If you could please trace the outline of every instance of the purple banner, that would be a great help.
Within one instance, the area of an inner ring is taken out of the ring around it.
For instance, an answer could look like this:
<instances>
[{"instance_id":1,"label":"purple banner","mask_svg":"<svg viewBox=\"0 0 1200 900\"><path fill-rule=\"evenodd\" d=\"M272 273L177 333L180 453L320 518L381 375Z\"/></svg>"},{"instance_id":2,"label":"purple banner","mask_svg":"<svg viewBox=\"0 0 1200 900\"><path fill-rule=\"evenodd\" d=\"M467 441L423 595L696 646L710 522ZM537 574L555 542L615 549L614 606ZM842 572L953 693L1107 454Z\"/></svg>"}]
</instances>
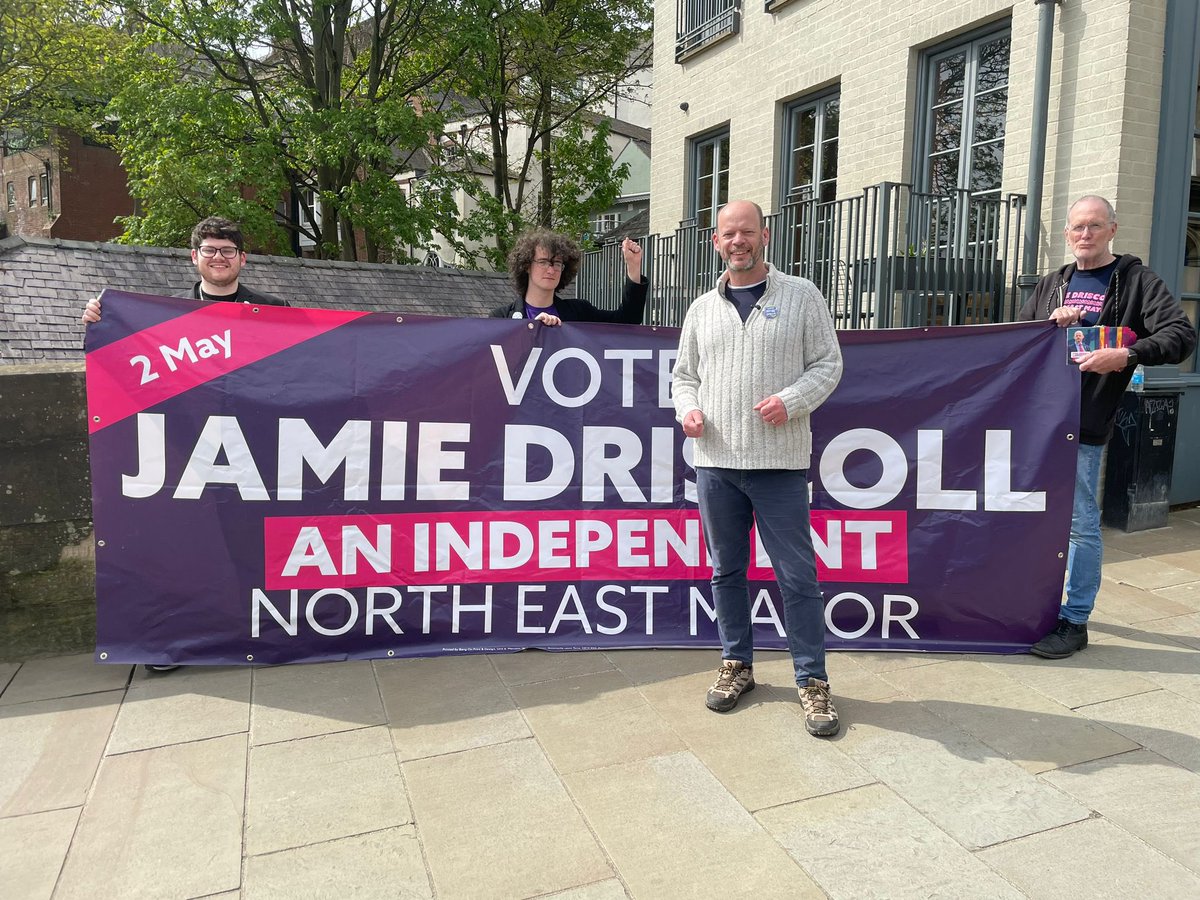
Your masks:
<instances>
[{"instance_id":1,"label":"purple banner","mask_svg":"<svg viewBox=\"0 0 1200 900\"><path fill-rule=\"evenodd\" d=\"M108 291L103 321L88 328L87 359L97 577L97 657L100 661L201 664L286 662L543 649L718 646L689 445L674 420L669 388L678 329L570 324L552 329L521 321L343 313L196 303ZM1012 652L1022 651L1054 625L1065 569L1078 421L1078 371L1063 362L1060 333L1047 324L841 332L846 375L814 419L812 527L831 649ZM750 575L757 647L784 648L780 604L769 561L757 544Z\"/></svg>"}]
</instances>

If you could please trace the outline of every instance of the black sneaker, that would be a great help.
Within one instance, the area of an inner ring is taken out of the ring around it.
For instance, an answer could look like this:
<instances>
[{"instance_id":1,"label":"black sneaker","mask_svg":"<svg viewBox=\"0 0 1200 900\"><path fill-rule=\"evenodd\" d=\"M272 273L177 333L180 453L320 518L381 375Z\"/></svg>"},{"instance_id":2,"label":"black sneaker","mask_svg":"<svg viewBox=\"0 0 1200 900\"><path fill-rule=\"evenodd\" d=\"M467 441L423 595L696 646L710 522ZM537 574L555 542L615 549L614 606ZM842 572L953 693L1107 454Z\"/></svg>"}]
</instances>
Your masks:
<instances>
[{"instance_id":1,"label":"black sneaker","mask_svg":"<svg viewBox=\"0 0 1200 900\"><path fill-rule=\"evenodd\" d=\"M799 698L805 715L806 731L815 736L829 737L838 734L840 726L838 714L832 700L827 682L810 677L805 685L798 687Z\"/></svg>"},{"instance_id":2,"label":"black sneaker","mask_svg":"<svg viewBox=\"0 0 1200 900\"><path fill-rule=\"evenodd\" d=\"M1088 644L1087 624L1072 623L1061 617L1055 629L1032 646L1029 652L1040 657L1051 659L1060 659L1072 656L1076 651L1084 649Z\"/></svg>"},{"instance_id":3,"label":"black sneaker","mask_svg":"<svg viewBox=\"0 0 1200 900\"><path fill-rule=\"evenodd\" d=\"M752 691L755 685L751 667L740 661L734 660L723 660L715 681L708 691L705 705L711 710L719 712L729 711L735 707L741 694Z\"/></svg>"},{"instance_id":4,"label":"black sneaker","mask_svg":"<svg viewBox=\"0 0 1200 900\"><path fill-rule=\"evenodd\" d=\"M174 671L182 666L176 664L162 665L157 665L147 664L143 667L149 672L156 673L164 673Z\"/></svg>"}]
</instances>

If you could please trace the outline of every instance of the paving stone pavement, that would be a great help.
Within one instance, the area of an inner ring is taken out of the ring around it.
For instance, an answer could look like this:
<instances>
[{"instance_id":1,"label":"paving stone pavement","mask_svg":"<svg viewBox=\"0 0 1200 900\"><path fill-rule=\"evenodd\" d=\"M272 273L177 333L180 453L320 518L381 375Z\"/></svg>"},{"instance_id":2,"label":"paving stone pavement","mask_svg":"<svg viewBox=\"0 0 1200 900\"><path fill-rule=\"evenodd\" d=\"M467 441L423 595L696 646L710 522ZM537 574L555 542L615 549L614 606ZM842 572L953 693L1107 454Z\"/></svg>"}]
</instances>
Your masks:
<instances>
[{"instance_id":1,"label":"paving stone pavement","mask_svg":"<svg viewBox=\"0 0 1200 900\"><path fill-rule=\"evenodd\" d=\"M1086 650L1062 662L1017 655L833 653L828 662L844 729L833 741L806 735L785 654L760 653L755 670L760 687L728 715L708 713L702 701L718 660L715 651L682 650L520 654L249 668L189 668L158 676L130 666L96 666L89 655L0 664L0 899L127 898L556 898L562 900L705 898L1199 898L1200 873L1200 509L1173 513L1169 527L1131 535L1106 530L1105 578Z\"/></svg>"}]
</instances>

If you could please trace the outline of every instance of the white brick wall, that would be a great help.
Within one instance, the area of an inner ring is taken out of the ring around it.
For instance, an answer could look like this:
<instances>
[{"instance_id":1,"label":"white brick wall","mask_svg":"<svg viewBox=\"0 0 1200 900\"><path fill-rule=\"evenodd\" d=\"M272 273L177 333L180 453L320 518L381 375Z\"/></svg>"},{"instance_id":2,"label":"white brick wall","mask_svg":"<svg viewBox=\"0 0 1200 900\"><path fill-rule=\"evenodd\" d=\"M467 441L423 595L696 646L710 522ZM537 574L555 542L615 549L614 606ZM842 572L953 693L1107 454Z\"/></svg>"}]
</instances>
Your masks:
<instances>
[{"instance_id":1,"label":"white brick wall","mask_svg":"<svg viewBox=\"0 0 1200 900\"><path fill-rule=\"evenodd\" d=\"M656 0L651 228L659 233L671 233L686 214L688 138L727 123L730 131L730 196L755 200L770 212L778 207L782 104L840 82L841 106L838 195L845 198L878 181L911 181L918 77L922 52L989 23L1010 21L1012 42L1003 192L1026 193L1039 7L1030 0L862 0L793 0L773 14L764 12L760 0L743 0L741 32L680 64L673 62L677 0ZM1163 25L1166 0L1070 0L1056 8L1043 204L1042 267L1053 265L1065 258L1062 227L1070 200L1087 192L1106 195L1119 207L1120 232L1115 249L1145 256L1148 248L1162 72Z\"/></svg>"}]
</instances>

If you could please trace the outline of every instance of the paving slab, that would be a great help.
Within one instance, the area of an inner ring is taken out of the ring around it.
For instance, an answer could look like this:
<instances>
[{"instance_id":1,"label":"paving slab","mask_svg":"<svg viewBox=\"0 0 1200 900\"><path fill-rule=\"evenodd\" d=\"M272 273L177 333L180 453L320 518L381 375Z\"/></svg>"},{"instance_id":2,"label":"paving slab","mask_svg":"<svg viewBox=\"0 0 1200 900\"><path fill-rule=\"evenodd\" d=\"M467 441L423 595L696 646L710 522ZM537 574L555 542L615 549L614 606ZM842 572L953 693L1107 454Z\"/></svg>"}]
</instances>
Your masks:
<instances>
[{"instance_id":1,"label":"paving slab","mask_svg":"<svg viewBox=\"0 0 1200 900\"><path fill-rule=\"evenodd\" d=\"M720 648L712 649L659 649L607 651L606 656L636 685L702 672L715 674L720 665Z\"/></svg>"},{"instance_id":2,"label":"paving slab","mask_svg":"<svg viewBox=\"0 0 1200 900\"><path fill-rule=\"evenodd\" d=\"M518 653L490 655L490 659L502 681L509 686L535 683L578 675L591 674L613 670L614 666L606 654L600 651L552 652L537 650L527 650Z\"/></svg>"},{"instance_id":3,"label":"paving slab","mask_svg":"<svg viewBox=\"0 0 1200 900\"><path fill-rule=\"evenodd\" d=\"M1102 529L1102 539L1104 543L1106 558L1110 546L1113 550L1135 554L1140 557L1162 556L1196 549L1197 536L1189 529L1168 526L1131 532L1108 528Z\"/></svg>"},{"instance_id":4,"label":"paving slab","mask_svg":"<svg viewBox=\"0 0 1200 900\"><path fill-rule=\"evenodd\" d=\"M249 730L252 671L247 668L185 667L170 673L146 674L144 670L134 673L106 752L112 754L245 732Z\"/></svg>"},{"instance_id":5,"label":"paving slab","mask_svg":"<svg viewBox=\"0 0 1200 900\"><path fill-rule=\"evenodd\" d=\"M964 654L956 653L926 653L863 651L847 651L854 656L854 662L868 672L879 674L902 669L927 666L962 658Z\"/></svg>"},{"instance_id":6,"label":"paving slab","mask_svg":"<svg viewBox=\"0 0 1200 900\"><path fill-rule=\"evenodd\" d=\"M769 693L767 685L758 685L731 713L719 714L706 709L703 699L711 679L707 672L643 686L642 691L655 710L663 717L697 757L746 809L753 810L871 783L875 778L839 750L834 741L816 739L807 733L797 713L800 703L793 687L782 700Z\"/></svg>"},{"instance_id":7,"label":"paving slab","mask_svg":"<svg viewBox=\"0 0 1200 900\"><path fill-rule=\"evenodd\" d=\"M247 735L235 735L107 757L103 760L64 867L54 899L113 897L123 898L199 897L237 888L240 883Z\"/></svg>"},{"instance_id":8,"label":"paving slab","mask_svg":"<svg viewBox=\"0 0 1200 900\"><path fill-rule=\"evenodd\" d=\"M1187 615L1158 620L1153 623L1154 628L1159 632L1184 645L1200 651L1200 613Z\"/></svg>"},{"instance_id":9,"label":"paving slab","mask_svg":"<svg viewBox=\"0 0 1200 900\"><path fill-rule=\"evenodd\" d=\"M397 756L403 761L529 738L530 730L488 657L479 655L376 662L379 687L387 712Z\"/></svg>"},{"instance_id":10,"label":"paving slab","mask_svg":"<svg viewBox=\"0 0 1200 900\"><path fill-rule=\"evenodd\" d=\"M539 746L533 740L523 740L406 762L402 766L438 900L473 897L527 898L609 879L615 874Z\"/></svg>"},{"instance_id":11,"label":"paving slab","mask_svg":"<svg viewBox=\"0 0 1200 900\"><path fill-rule=\"evenodd\" d=\"M1129 624L1138 624L1195 611L1189 604L1170 598L1171 587L1153 588L1125 583L1115 580L1113 576L1105 576L1102 580L1096 601L1096 610L1117 621Z\"/></svg>"},{"instance_id":12,"label":"paving slab","mask_svg":"<svg viewBox=\"0 0 1200 900\"><path fill-rule=\"evenodd\" d=\"M1200 576L1200 549L1194 548L1194 537L1191 542L1187 541L1182 542L1183 549L1178 552L1163 553L1159 552L1154 554L1155 558L1159 560L1165 565L1177 567L1195 573L1196 576ZM1194 578L1193 583L1200 579Z\"/></svg>"},{"instance_id":13,"label":"paving slab","mask_svg":"<svg viewBox=\"0 0 1200 900\"><path fill-rule=\"evenodd\" d=\"M619 881L615 879L610 879L543 896L540 900L628 900L629 896Z\"/></svg>"},{"instance_id":14,"label":"paving slab","mask_svg":"<svg viewBox=\"0 0 1200 900\"><path fill-rule=\"evenodd\" d=\"M19 669L21 664L17 663L0 663L0 700L2 700L3 693L7 688L13 677Z\"/></svg>"},{"instance_id":15,"label":"paving slab","mask_svg":"<svg viewBox=\"0 0 1200 900\"><path fill-rule=\"evenodd\" d=\"M983 663L1028 686L1068 709L1077 709L1097 703L1143 694L1158 689L1156 684L1133 671L1117 668L1123 654L1115 654L1106 649L1111 640L1101 643L1090 643L1086 649L1064 660L1046 660L1030 655L996 657Z\"/></svg>"},{"instance_id":16,"label":"paving slab","mask_svg":"<svg viewBox=\"0 0 1200 900\"><path fill-rule=\"evenodd\" d=\"M79 806L84 803L117 715L123 690L25 703L0 709L0 816L10 816Z\"/></svg>"},{"instance_id":17,"label":"paving slab","mask_svg":"<svg viewBox=\"0 0 1200 900\"><path fill-rule=\"evenodd\" d=\"M887 679L936 714L950 721L1029 772L1036 773L1138 749L1137 744L1073 711L1007 675L1005 670L991 668L980 662L963 661L911 670L901 670L887 674Z\"/></svg>"},{"instance_id":18,"label":"paving slab","mask_svg":"<svg viewBox=\"0 0 1200 900\"><path fill-rule=\"evenodd\" d=\"M980 851L978 857L1032 898L1087 898L1091 900L1127 900L1132 897L1189 898L1200 896L1200 878L1176 862L1132 838L1130 834L1104 819L1090 819Z\"/></svg>"},{"instance_id":19,"label":"paving slab","mask_svg":"<svg viewBox=\"0 0 1200 900\"><path fill-rule=\"evenodd\" d=\"M49 900L53 892L79 818L80 807L0 819L0 886L0 895L25 900Z\"/></svg>"},{"instance_id":20,"label":"paving slab","mask_svg":"<svg viewBox=\"0 0 1200 900\"><path fill-rule=\"evenodd\" d=\"M935 897L950 900L1019 900L1024 896L884 785L876 784L760 811L756 818L834 900L930 900Z\"/></svg>"},{"instance_id":21,"label":"paving slab","mask_svg":"<svg viewBox=\"0 0 1200 900\"><path fill-rule=\"evenodd\" d=\"M697 900L701 898L822 898L826 895L692 753L680 753L567 775L564 780L635 898L650 900Z\"/></svg>"},{"instance_id":22,"label":"paving slab","mask_svg":"<svg viewBox=\"0 0 1200 900\"><path fill-rule=\"evenodd\" d=\"M1200 875L1200 830L1197 826L1196 813L1200 805L1200 775L1176 765L1151 751L1139 750L1111 759L1087 763L1043 775L1045 780L1088 806L1113 823L1196 873Z\"/></svg>"},{"instance_id":23,"label":"paving slab","mask_svg":"<svg viewBox=\"0 0 1200 900\"><path fill-rule=\"evenodd\" d=\"M387 727L374 727L254 747L250 752L247 790L245 854L259 855L411 823L412 815Z\"/></svg>"},{"instance_id":24,"label":"paving slab","mask_svg":"<svg viewBox=\"0 0 1200 900\"><path fill-rule=\"evenodd\" d=\"M386 719L371 663L367 661L343 662L284 666L255 669L253 676L251 727L251 742L256 745L354 729L366 726L385 724Z\"/></svg>"},{"instance_id":25,"label":"paving slab","mask_svg":"<svg viewBox=\"0 0 1200 900\"><path fill-rule=\"evenodd\" d=\"M424 900L433 896L423 862L415 828L410 825L319 843L271 854L250 857L246 862L245 879L240 900L329 900L333 898L353 898L357 900Z\"/></svg>"},{"instance_id":26,"label":"paving slab","mask_svg":"<svg viewBox=\"0 0 1200 900\"><path fill-rule=\"evenodd\" d=\"M1085 708L1087 715L1126 736L1145 748L1195 772L1200 772L1200 707L1197 703L1166 690L1158 690L1149 693L1098 704Z\"/></svg>"},{"instance_id":27,"label":"paving slab","mask_svg":"<svg viewBox=\"0 0 1200 900\"><path fill-rule=\"evenodd\" d=\"M1150 591L1170 586L1188 583L1196 581L1196 572L1163 563L1159 558L1141 558L1111 565L1105 572L1106 578L1122 583Z\"/></svg>"},{"instance_id":28,"label":"paving slab","mask_svg":"<svg viewBox=\"0 0 1200 900\"><path fill-rule=\"evenodd\" d=\"M1200 580L1155 590L1155 594L1168 600L1190 607L1193 611L1200 612Z\"/></svg>"},{"instance_id":29,"label":"paving slab","mask_svg":"<svg viewBox=\"0 0 1200 900\"><path fill-rule=\"evenodd\" d=\"M132 667L128 665L108 665L95 663L90 653L34 660L22 664L0 696L0 706L123 689L128 683Z\"/></svg>"},{"instance_id":30,"label":"paving slab","mask_svg":"<svg viewBox=\"0 0 1200 900\"><path fill-rule=\"evenodd\" d=\"M1089 811L1046 785L975 738L915 701L893 700L873 703L847 702L850 721L854 723L839 742L839 748L965 847L975 849L1085 818Z\"/></svg>"},{"instance_id":31,"label":"paving slab","mask_svg":"<svg viewBox=\"0 0 1200 900\"><path fill-rule=\"evenodd\" d=\"M639 690L631 684L623 673L614 670L512 687L512 695L534 734L559 773L578 771L683 750L683 741L663 720Z\"/></svg>"}]
</instances>

